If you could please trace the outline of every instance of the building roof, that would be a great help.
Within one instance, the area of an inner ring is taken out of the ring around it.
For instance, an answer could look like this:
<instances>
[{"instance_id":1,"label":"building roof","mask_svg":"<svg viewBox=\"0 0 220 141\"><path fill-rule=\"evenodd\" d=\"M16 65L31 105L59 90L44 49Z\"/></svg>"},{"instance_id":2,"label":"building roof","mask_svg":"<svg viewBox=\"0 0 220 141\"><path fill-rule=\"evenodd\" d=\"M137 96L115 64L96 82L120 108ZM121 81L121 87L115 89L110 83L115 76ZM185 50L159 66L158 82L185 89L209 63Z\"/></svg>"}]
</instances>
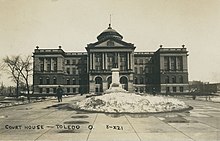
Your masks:
<instances>
[{"instance_id":1,"label":"building roof","mask_svg":"<svg viewBox=\"0 0 220 141\"><path fill-rule=\"evenodd\" d=\"M105 40L107 38L116 38L122 40L123 38L123 36L119 34L116 30L112 29L111 24L108 25L110 26L99 35L97 37L98 41L103 40Z\"/></svg>"}]
</instances>

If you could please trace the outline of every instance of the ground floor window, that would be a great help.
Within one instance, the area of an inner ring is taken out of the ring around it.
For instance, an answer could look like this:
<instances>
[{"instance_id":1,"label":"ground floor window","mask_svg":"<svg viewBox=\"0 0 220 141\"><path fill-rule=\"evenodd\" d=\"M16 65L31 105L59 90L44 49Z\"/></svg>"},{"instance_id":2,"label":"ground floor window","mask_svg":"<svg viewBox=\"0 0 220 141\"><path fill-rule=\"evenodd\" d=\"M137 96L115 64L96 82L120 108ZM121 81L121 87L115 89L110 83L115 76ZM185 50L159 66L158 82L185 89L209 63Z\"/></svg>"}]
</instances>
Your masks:
<instances>
[{"instance_id":1,"label":"ground floor window","mask_svg":"<svg viewBox=\"0 0 220 141\"><path fill-rule=\"evenodd\" d=\"M53 93L56 93L56 88L53 88Z\"/></svg>"},{"instance_id":2,"label":"ground floor window","mask_svg":"<svg viewBox=\"0 0 220 141\"><path fill-rule=\"evenodd\" d=\"M46 88L46 93L49 93L50 91L50 89L48 88Z\"/></svg>"},{"instance_id":3,"label":"ground floor window","mask_svg":"<svg viewBox=\"0 0 220 141\"><path fill-rule=\"evenodd\" d=\"M67 93L70 93L70 88L67 88Z\"/></svg>"},{"instance_id":4,"label":"ground floor window","mask_svg":"<svg viewBox=\"0 0 220 141\"><path fill-rule=\"evenodd\" d=\"M77 92L76 91L76 88L73 88L73 93Z\"/></svg>"},{"instance_id":5,"label":"ground floor window","mask_svg":"<svg viewBox=\"0 0 220 141\"><path fill-rule=\"evenodd\" d=\"M180 92L183 92L184 88L183 90L183 87L180 87Z\"/></svg>"},{"instance_id":6,"label":"ground floor window","mask_svg":"<svg viewBox=\"0 0 220 141\"><path fill-rule=\"evenodd\" d=\"M39 88L39 93L42 93L43 92L43 88Z\"/></svg>"},{"instance_id":7,"label":"ground floor window","mask_svg":"<svg viewBox=\"0 0 220 141\"><path fill-rule=\"evenodd\" d=\"M170 92L170 88L168 87L166 87L166 93Z\"/></svg>"},{"instance_id":8,"label":"ground floor window","mask_svg":"<svg viewBox=\"0 0 220 141\"><path fill-rule=\"evenodd\" d=\"M176 87L173 87L173 92L176 92Z\"/></svg>"}]
</instances>

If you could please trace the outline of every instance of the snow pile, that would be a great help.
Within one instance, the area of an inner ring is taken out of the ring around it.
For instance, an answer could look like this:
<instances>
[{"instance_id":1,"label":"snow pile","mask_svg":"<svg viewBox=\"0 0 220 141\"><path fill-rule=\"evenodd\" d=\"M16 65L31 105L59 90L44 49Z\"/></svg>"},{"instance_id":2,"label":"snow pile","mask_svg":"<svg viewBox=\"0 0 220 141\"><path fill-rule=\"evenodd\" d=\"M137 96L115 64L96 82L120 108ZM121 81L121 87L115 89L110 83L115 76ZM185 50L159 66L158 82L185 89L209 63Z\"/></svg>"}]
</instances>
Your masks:
<instances>
[{"instance_id":1,"label":"snow pile","mask_svg":"<svg viewBox=\"0 0 220 141\"><path fill-rule=\"evenodd\" d=\"M116 93L106 94L101 96L91 97L77 103L78 108L80 109L92 111L108 112L123 113L123 112L130 113L155 112L163 112L177 110L188 108L188 106L183 102L173 98L164 97L160 96L150 96L152 95L143 96L132 93L125 93L119 92L121 93Z\"/></svg>"}]
</instances>

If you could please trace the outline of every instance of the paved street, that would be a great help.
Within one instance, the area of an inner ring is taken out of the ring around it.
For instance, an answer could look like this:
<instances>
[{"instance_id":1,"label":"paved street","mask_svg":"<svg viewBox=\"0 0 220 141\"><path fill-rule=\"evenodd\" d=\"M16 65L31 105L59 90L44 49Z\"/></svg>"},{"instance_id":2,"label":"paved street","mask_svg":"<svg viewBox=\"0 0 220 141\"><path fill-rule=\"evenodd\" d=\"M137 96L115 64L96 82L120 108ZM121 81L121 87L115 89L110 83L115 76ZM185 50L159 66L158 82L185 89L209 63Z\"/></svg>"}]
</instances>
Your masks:
<instances>
[{"instance_id":1,"label":"paved street","mask_svg":"<svg viewBox=\"0 0 220 141\"><path fill-rule=\"evenodd\" d=\"M158 141L214 141L220 140L220 103L183 99L188 104L195 108L189 112L173 113L136 115L120 115L112 114L90 113L75 111L71 108L72 103L73 103L86 97L83 96L72 97L64 98L62 103L59 103L55 100L50 100L42 102L28 104L5 108L0 108L0 140L56 140L90 141Z\"/></svg>"}]
</instances>

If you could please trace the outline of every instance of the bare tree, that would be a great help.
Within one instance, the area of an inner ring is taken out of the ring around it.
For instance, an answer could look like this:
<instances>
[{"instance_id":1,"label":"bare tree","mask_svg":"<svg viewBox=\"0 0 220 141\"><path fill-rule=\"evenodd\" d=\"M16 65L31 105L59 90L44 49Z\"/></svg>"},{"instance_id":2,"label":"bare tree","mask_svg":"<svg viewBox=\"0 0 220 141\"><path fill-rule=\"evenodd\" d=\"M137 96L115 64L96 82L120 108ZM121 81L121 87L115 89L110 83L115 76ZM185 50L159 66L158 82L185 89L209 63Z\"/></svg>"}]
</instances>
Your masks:
<instances>
[{"instance_id":1,"label":"bare tree","mask_svg":"<svg viewBox=\"0 0 220 141\"><path fill-rule=\"evenodd\" d=\"M3 61L7 67L8 72L12 75L10 77L16 82L17 86L17 98L19 95L19 90L18 92L19 84L20 82L24 81L26 85L28 99L30 102L30 95L29 97L30 92L29 85L29 77L31 74L32 69L31 56L28 56L23 59L18 55L19 56L11 56L13 57L6 56L3 60Z\"/></svg>"},{"instance_id":2,"label":"bare tree","mask_svg":"<svg viewBox=\"0 0 220 141\"><path fill-rule=\"evenodd\" d=\"M7 69L6 69L9 74L11 74L10 78L15 82L17 86L16 93L17 99L19 95L19 89L18 91L19 87L19 83L21 74L18 70L17 67L20 66L20 61L19 63L20 57L21 56L12 56L11 58L8 56L7 56L3 59L3 63L4 62Z\"/></svg>"},{"instance_id":3,"label":"bare tree","mask_svg":"<svg viewBox=\"0 0 220 141\"><path fill-rule=\"evenodd\" d=\"M20 60L21 62L21 67L18 67L18 69L22 77L25 82L27 91L28 99L30 102L30 97L28 96L30 96L29 81L29 76L30 76L33 69L32 68L31 56L29 56L25 57L26 58Z\"/></svg>"}]
</instances>

